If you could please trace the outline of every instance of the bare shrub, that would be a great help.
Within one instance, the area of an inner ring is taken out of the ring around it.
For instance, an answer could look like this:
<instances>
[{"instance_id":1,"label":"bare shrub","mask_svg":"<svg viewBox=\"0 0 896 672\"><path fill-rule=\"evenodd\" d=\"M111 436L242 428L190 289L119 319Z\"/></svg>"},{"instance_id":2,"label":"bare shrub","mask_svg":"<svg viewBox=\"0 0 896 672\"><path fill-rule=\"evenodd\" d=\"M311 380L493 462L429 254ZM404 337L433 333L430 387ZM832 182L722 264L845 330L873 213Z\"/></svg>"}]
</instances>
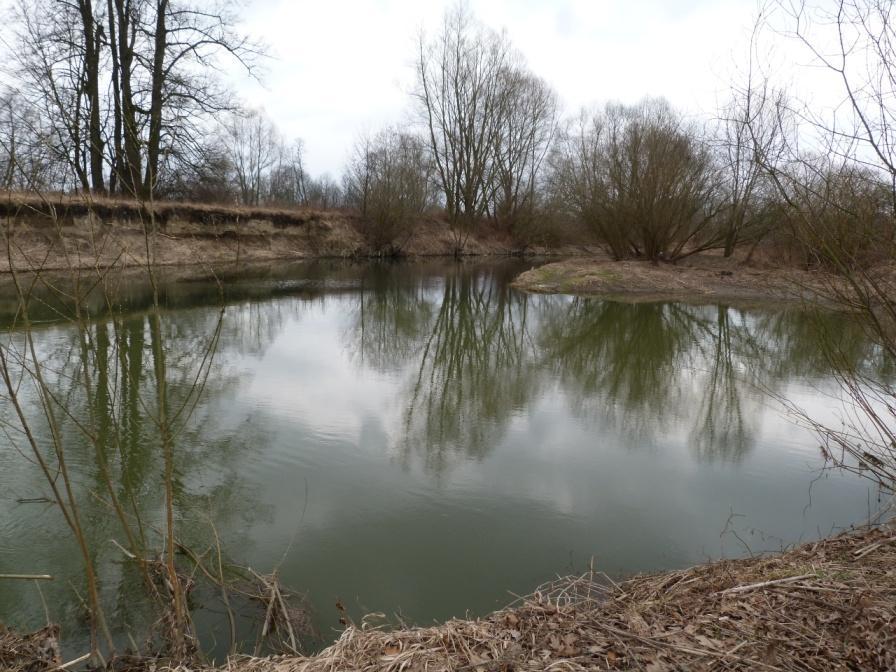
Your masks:
<instances>
[{"instance_id":1,"label":"bare shrub","mask_svg":"<svg viewBox=\"0 0 896 672\"><path fill-rule=\"evenodd\" d=\"M821 267L837 273L846 274L862 268L867 268L887 257L892 245L893 230L887 186L876 172L851 163L842 163L836 166L807 167L781 178L780 187L786 190L786 207L783 212L792 238L799 251L802 263L808 267Z\"/></svg>"},{"instance_id":2,"label":"bare shrub","mask_svg":"<svg viewBox=\"0 0 896 672\"><path fill-rule=\"evenodd\" d=\"M819 111L804 101L779 111L782 128L788 119L797 121L797 132L781 134L787 139L782 156L758 156L785 207L787 223L808 259L838 273L838 280L831 283L826 298L854 314L877 343L882 360L891 364L896 356L896 283L892 273L876 267L876 260L892 261L896 236L896 124L892 102L896 96L896 29L892 20L892 3L881 0L841 0L830 5L779 0L775 3L782 25L772 26L776 34L783 33L803 49L811 67L827 75L842 95L843 104L833 110ZM862 474L876 482L883 490L896 491L896 389L886 380L853 365L842 355L843 345L832 341L826 345L826 354L844 391L844 415L839 426L827 419L819 419L801 409L793 409L800 420L817 431L831 465Z\"/></svg>"},{"instance_id":3,"label":"bare shrub","mask_svg":"<svg viewBox=\"0 0 896 672\"><path fill-rule=\"evenodd\" d=\"M686 121L663 100L647 100L634 107L614 104L592 113L583 112L576 123L563 134L551 158L551 187L558 202L564 204L570 214L595 231L608 253L616 259L643 258L656 262L664 259L673 260L716 245L719 237L712 225L716 210L717 177L710 154L697 129Z\"/></svg>"},{"instance_id":4,"label":"bare shrub","mask_svg":"<svg viewBox=\"0 0 896 672\"><path fill-rule=\"evenodd\" d=\"M398 254L413 234L413 229L433 200L431 185L432 173L425 146L418 137L390 129L382 132L371 138L364 138L356 145L353 157L345 177L345 197L347 205L356 208L361 216L363 233L372 249L379 254Z\"/></svg>"}]
</instances>

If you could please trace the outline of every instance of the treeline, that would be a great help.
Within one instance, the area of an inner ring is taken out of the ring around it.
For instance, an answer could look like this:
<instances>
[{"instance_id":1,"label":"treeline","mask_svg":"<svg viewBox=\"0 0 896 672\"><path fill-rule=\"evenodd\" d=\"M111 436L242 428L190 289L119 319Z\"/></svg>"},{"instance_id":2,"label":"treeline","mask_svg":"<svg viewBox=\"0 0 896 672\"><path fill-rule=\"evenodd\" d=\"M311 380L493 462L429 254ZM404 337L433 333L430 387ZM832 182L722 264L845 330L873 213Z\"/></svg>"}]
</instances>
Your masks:
<instances>
[{"instance_id":1,"label":"treeline","mask_svg":"<svg viewBox=\"0 0 896 672\"><path fill-rule=\"evenodd\" d=\"M40 0L20 13L17 56L23 77L17 90L4 94L0 124L0 186L7 189L77 191L151 198L294 207L356 209L373 248L399 253L423 215L441 218L452 233L458 253L475 230L486 223L510 232L521 244L569 241L587 236L603 245L612 257L673 261L709 249L751 255L761 242L799 264L835 268L866 266L889 254L896 239L896 174L892 138L893 63L886 3L874 0L843 4L837 20L844 46L841 64L862 54L867 70L857 76L819 49L805 29L812 7L780 4L778 16L795 22L795 34L820 64L843 76L851 104L837 119L823 118L758 73L753 40L745 75L713 119L693 120L661 99L647 99L635 105L609 104L564 118L556 92L532 71L505 35L480 24L463 3L449 10L437 32L420 36L415 56L416 84L409 101L417 125L383 130L358 140L340 180L311 177L305 169L301 140L286 140L261 110L233 109L213 74L216 59L228 58L250 69L258 49L233 30L234 16L218 5L210 12L185 0L148 2L79 0L66 4ZM762 16L754 29L754 39L767 27Z\"/></svg>"},{"instance_id":2,"label":"treeline","mask_svg":"<svg viewBox=\"0 0 896 672\"><path fill-rule=\"evenodd\" d=\"M226 61L250 68L257 51L251 41L233 30L234 17L228 4L188 0L75 0L68 2L33 0L17 4L12 50L8 56L18 75L15 87L3 95L3 174L6 188L47 188L103 194L122 194L141 199L152 197L175 166L190 164L199 153L209 120L230 106L228 93L213 74Z\"/></svg>"}]
</instances>

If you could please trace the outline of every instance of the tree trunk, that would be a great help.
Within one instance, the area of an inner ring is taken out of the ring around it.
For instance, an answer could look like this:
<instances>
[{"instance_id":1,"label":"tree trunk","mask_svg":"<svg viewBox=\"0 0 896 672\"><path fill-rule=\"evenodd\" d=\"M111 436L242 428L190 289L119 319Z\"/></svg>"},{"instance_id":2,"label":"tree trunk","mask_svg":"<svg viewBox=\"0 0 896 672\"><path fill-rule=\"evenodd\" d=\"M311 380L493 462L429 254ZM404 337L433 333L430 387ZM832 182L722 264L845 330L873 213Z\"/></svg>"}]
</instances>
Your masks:
<instances>
[{"instance_id":1,"label":"tree trunk","mask_svg":"<svg viewBox=\"0 0 896 672\"><path fill-rule=\"evenodd\" d=\"M147 160L146 171L143 182L142 194L143 198L150 198L154 190L158 174L162 130L165 75L165 59L167 48L167 20L168 0L158 0L156 11L156 23L154 40L153 63L151 86L151 99L149 119L149 133L147 143Z\"/></svg>"},{"instance_id":2,"label":"tree trunk","mask_svg":"<svg viewBox=\"0 0 896 672\"><path fill-rule=\"evenodd\" d=\"M104 193L105 189L103 164L104 144L102 134L100 113L99 78L99 53L101 26L95 24L92 4L92 0L79 0L78 6L82 22L84 42L84 88L89 106L87 148L91 189L98 193Z\"/></svg>"},{"instance_id":3,"label":"tree trunk","mask_svg":"<svg viewBox=\"0 0 896 672\"><path fill-rule=\"evenodd\" d=\"M107 0L108 26L108 41L110 49L112 64L112 82L111 95L113 103L113 146L108 185L109 192L114 193L118 187L122 165L122 123L121 100L120 70L119 53L117 49L115 13L115 9L112 0Z\"/></svg>"},{"instance_id":4,"label":"tree trunk","mask_svg":"<svg viewBox=\"0 0 896 672\"><path fill-rule=\"evenodd\" d=\"M132 81L134 54L134 20L130 0L114 0L118 22L117 39L120 81L120 95L124 151L119 162L122 191L132 196L138 195L141 180L142 164L140 149L140 129L137 122L137 107L133 92Z\"/></svg>"}]
</instances>

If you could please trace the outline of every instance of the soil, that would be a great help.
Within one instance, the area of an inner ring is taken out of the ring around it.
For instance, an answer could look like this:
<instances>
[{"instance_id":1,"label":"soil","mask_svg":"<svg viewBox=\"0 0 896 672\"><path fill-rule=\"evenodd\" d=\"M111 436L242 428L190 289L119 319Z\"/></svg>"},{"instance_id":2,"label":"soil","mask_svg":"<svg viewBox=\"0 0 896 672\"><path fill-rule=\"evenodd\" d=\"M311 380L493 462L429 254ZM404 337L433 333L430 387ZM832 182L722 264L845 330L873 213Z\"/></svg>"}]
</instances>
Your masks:
<instances>
[{"instance_id":1,"label":"soil","mask_svg":"<svg viewBox=\"0 0 896 672\"><path fill-rule=\"evenodd\" d=\"M6 250L0 256L0 273L16 270L59 270L143 266L150 260L156 265L215 266L226 264L319 258L350 258L380 256L366 241L361 220L350 212L337 211L254 209L160 202L147 211L134 203L104 200L89 203L69 197L57 197L55 201L38 200L33 196L8 195L0 201L0 219ZM594 251L586 246L566 245L520 245L506 231L486 227L467 239L463 247L463 256L552 255L568 256ZM416 224L409 239L402 245L401 254L409 257L454 256L456 244L448 225L435 216L426 216ZM144 234L148 227L155 232L150 237Z\"/></svg>"}]
</instances>

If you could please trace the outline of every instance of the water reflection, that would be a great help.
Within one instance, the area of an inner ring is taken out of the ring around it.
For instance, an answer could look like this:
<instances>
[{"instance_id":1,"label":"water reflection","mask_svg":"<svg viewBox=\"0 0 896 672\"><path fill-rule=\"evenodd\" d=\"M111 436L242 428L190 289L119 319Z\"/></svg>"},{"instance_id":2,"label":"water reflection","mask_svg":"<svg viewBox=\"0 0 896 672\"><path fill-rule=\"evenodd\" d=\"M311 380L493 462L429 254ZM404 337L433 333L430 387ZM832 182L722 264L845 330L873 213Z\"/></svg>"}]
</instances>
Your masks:
<instances>
[{"instance_id":1,"label":"water reflection","mask_svg":"<svg viewBox=\"0 0 896 672\"><path fill-rule=\"evenodd\" d=\"M848 344L845 354L857 365L878 366L873 347L849 321L801 310L742 310L726 306L704 306L675 303L628 304L583 298L532 296L509 289L506 269L453 268L436 289L406 279L397 268L377 270L357 302L346 346L359 364L383 371L406 371L400 453L403 462L417 454L435 475L462 458L482 459L498 441L514 413L522 413L546 386L558 385L579 415L622 430L635 441L649 441L682 423L689 423L689 442L697 459L741 460L755 442L757 407L786 379L824 376L827 368L823 345L832 342Z\"/></svg>"},{"instance_id":2,"label":"water reflection","mask_svg":"<svg viewBox=\"0 0 896 672\"><path fill-rule=\"evenodd\" d=\"M25 376L18 391L38 447L46 452L51 469L57 469L58 456L64 453L72 485L65 502L77 502L90 556L101 582L101 603L122 642L127 633L145 633L157 616L144 594L142 576L124 548L146 549L150 556L163 547L164 499L161 474L165 472L165 455L159 448L159 408L165 407L173 444L173 494L178 520L178 538L186 544L208 545L212 524L255 523L271 512L264 504L247 507L259 485L243 478L237 457L248 441L264 441L262 431L253 436L226 431L214 402L237 392L246 372L227 367L225 359L250 341L264 350L256 329L231 331L213 371L211 345L221 325L219 309L194 311L185 319L154 320L152 314L132 313L84 324L82 328L52 325L36 333L36 348L54 416L44 413L34 381ZM24 537L28 542L27 550L0 553L0 569L52 574L56 578L48 590L48 602L60 606L53 616L71 633L67 643L74 650L85 646L86 624L83 606L83 561L57 506L18 502L22 499L50 501L47 482L39 469L25 457L15 437L12 404L3 403L0 416L7 441L2 445L0 479L0 550ZM41 621L43 599L29 582L14 582L0 591L0 621L10 612L28 628ZM21 352L21 339L12 333L9 353ZM163 376L166 382L161 395L158 380ZM268 321L278 312L264 311ZM124 527L119 515L131 522ZM243 311L234 306L235 317Z\"/></svg>"},{"instance_id":3,"label":"water reflection","mask_svg":"<svg viewBox=\"0 0 896 672\"><path fill-rule=\"evenodd\" d=\"M437 305L420 281L409 282L399 267L389 264L377 264L361 277L359 294L353 311L354 319L347 338L347 346L350 356L363 366L367 366L379 371L391 371L399 367L415 353L436 312Z\"/></svg>"},{"instance_id":4,"label":"water reflection","mask_svg":"<svg viewBox=\"0 0 896 672\"><path fill-rule=\"evenodd\" d=\"M706 346L703 352L705 364L708 368L703 377L703 393L700 399L694 426L690 434L690 442L695 453L700 459L711 460L718 458L740 460L754 443L755 424L759 416L755 405L761 402L761 394L755 388L760 367L749 363L762 361L755 337L744 315L723 306L715 308L716 320L708 329Z\"/></svg>"},{"instance_id":5,"label":"water reflection","mask_svg":"<svg viewBox=\"0 0 896 672\"><path fill-rule=\"evenodd\" d=\"M579 413L586 416L594 416L643 439L660 430L670 417L679 418L689 406L689 380L683 382L681 373L691 367L707 323L688 307L680 304L630 304L574 299L566 305L550 302L544 309L539 342L543 353L541 359L555 376Z\"/></svg>"},{"instance_id":6,"label":"water reflection","mask_svg":"<svg viewBox=\"0 0 896 672\"><path fill-rule=\"evenodd\" d=\"M423 346L408 386L402 446L405 458L414 450L422 450L428 467L437 473L444 469L454 455L477 459L484 457L495 443L513 412L522 409L538 390L539 378L531 364L533 357L528 317L528 301L526 296L511 292L498 279L472 271L450 274L445 280L437 302L436 314L425 334Z\"/></svg>"},{"instance_id":7,"label":"water reflection","mask_svg":"<svg viewBox=\"0 0 896 672\"><path fill-rule=\"evenodd\" d=\"M63 426L97 563L104 569L104 593L123 626L138 631L147 614L134 607L131 570L111 541L122 533L111 515L93 449L79 439L82 418L97 431L99 449L118 487L117 494L147 522L141 533L156 540L163 500L156 484L165 464L158 450L153 342L164 344L170 408L183 410L175 429L175 491L184 539L208 546L211 519L238 560L267 571L280 560L301 515L302 483L311 483L306 525L294 551L298 559L283 568L297 586L321 590L325 598L363 593L371 610L417 606L419 619L462 613L505 597L504 588L525 590L551 573L569 570L569 554L605 550L620 571L652 569L701 559L708 536L716 539L723 523L706 514L734 507L735 492L756 507L754 525L773 524L790 493L804 491L807 477L793 470L771 473L783 459L763 434L774 421L766 392L829 382L822 345L834 343L852 365L891 374L885 359L849 319L809 312L663 303L629 304L574 297L526 295L507 286L524 265L364 264L324 262L229 278L214 363L193 395L206 346L220 319L216 282L169 282L164 291L167 310L156 334L145 312L146 289L121 282L116 311L88 326L86 352L79 331L51 322L37 339L56 393L72 411ZM54 598L75 624L79 610L64 581L80 570L67 533L53 508L15 504L15 498L44 495L41 477L9 447L0 447L0 572L34 569L61 577ZM0 619L15 613L17 622L39 624L43 614L30 585L11 585L0 592ZM445 588L444 574L450 573L468 592ZM738 468L746 462L761 478L750 479ZM97 393L82 396L85 375ZM504 557L525 558L511 571ZM464 551L439 565L451 548ZM771 457L755 466L764 445ZM833 521L825 509L818 518L826 526ZM46 317L66 310L62 301Z\"/></svg>"}]
</instances>

